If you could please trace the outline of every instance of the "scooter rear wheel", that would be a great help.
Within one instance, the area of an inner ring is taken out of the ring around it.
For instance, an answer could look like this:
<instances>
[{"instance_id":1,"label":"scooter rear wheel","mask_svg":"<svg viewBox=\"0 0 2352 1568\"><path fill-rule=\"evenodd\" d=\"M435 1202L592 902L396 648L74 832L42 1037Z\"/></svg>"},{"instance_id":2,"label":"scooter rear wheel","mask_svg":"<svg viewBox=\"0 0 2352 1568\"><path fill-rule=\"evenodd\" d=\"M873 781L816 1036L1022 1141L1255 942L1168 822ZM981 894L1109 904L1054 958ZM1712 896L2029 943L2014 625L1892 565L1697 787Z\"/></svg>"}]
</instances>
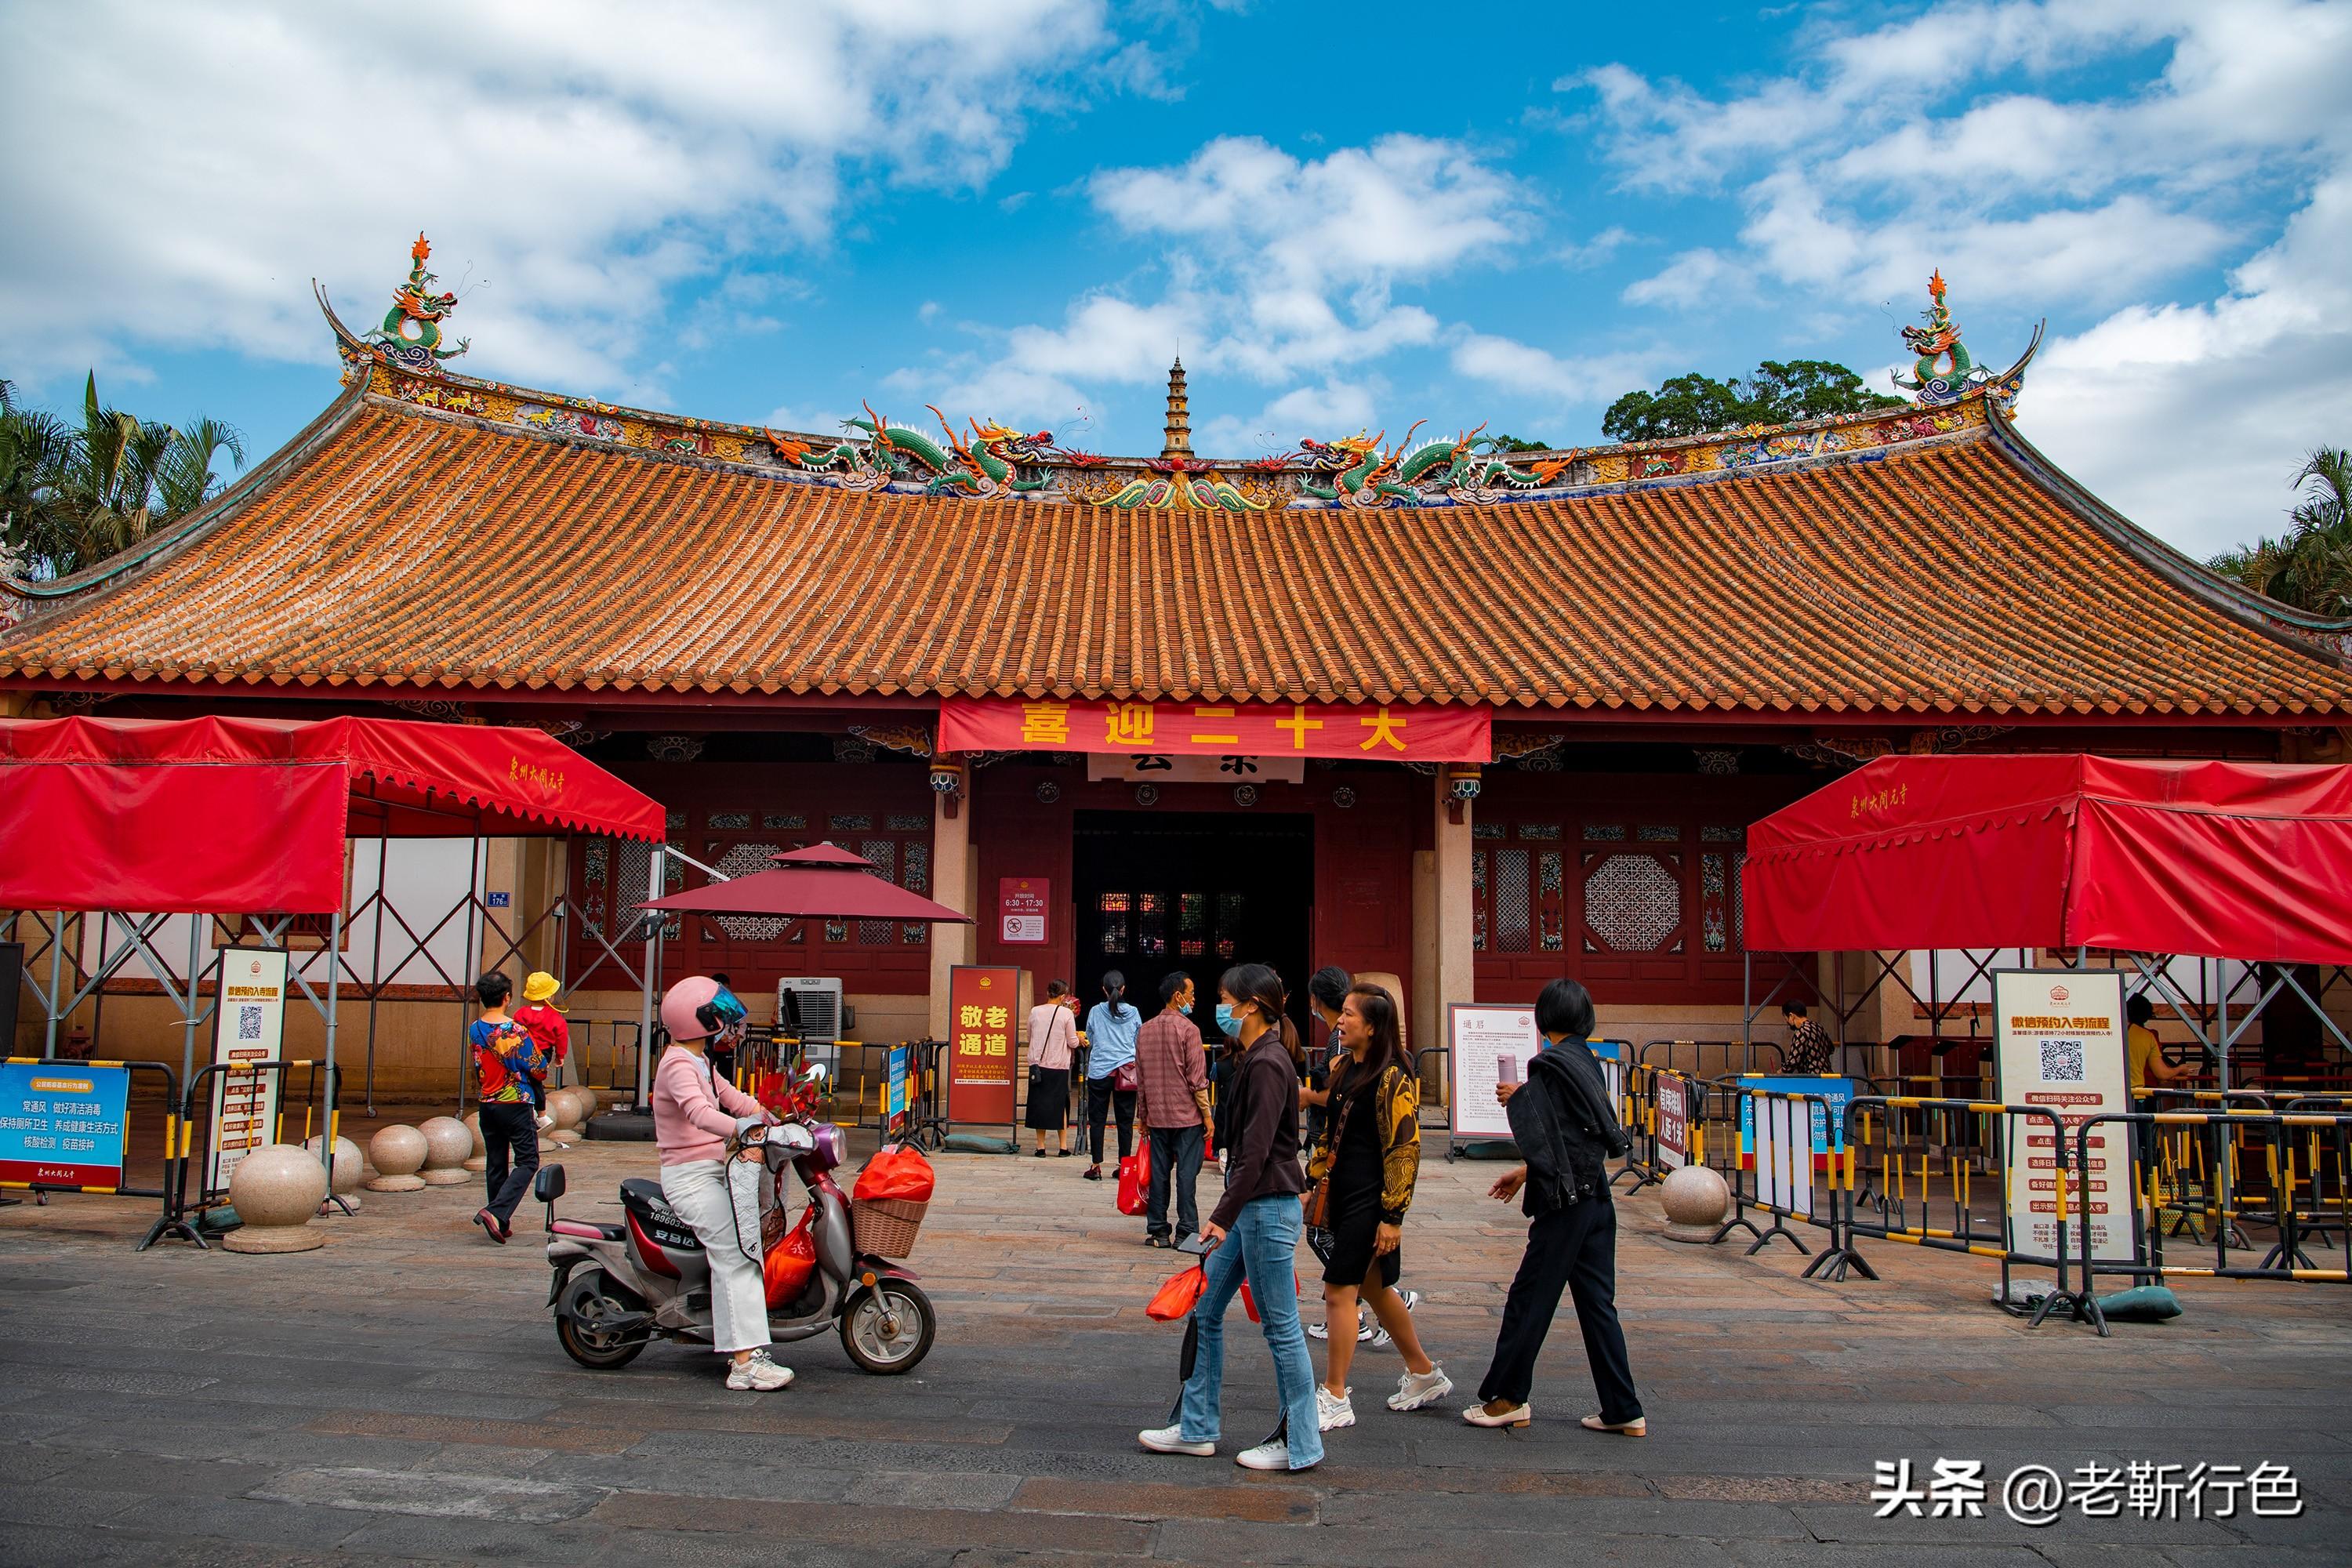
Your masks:
<instances>
[{"instance_id":1,"label":"scooter rear wheel","mask_svg":"<svg viewBox=\"0 0 2352 1568\"><path fill-rule=\"evenodd\" d=\"M556 1330L562 1348L579 1364L593 1370L615 1370L634 1361L650 1341L643 1331L629 1337L615 1331L600 1331L595 1325L596 1318L642 1310L642 1304L615 1299L609 1278L600 1275L597 1281L588 1281L589 1289L576 1294L556 1314ZM600 1280L604 1289L593 1289Z\"/></svg>"},{"instance_id":2,"label":"scooter rear wheel","mask_svg":"<svg viewBox=\"0 0 2352 1568\"><path fill-rule=\"evenodd\" d=\"M845 1353L862 1371L877 1375L898 1375L910 1371L927 1356L935 1335L935 1313L929 1300L918 1285L902 1279L884 1278L872 1289L861 1289L846 1302L838 1330Z\"/></svg>"}]
</instances>

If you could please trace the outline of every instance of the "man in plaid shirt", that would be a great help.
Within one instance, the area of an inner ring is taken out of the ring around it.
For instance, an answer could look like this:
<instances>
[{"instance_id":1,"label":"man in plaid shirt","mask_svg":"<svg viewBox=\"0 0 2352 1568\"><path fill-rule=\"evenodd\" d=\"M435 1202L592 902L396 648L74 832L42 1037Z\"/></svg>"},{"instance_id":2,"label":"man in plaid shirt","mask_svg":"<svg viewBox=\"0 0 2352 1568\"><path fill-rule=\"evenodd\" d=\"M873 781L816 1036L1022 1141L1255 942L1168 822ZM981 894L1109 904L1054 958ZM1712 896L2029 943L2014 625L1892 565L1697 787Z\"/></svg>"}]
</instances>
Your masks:
<instances>
[{"instance_id":1,"label":"man in plaid shirt","mask_svg":"<svg viewBox=\"0 0 2352 1568\"><path fill-rule=\"evenodd\" d=\"M1160 982L1161 1011L1139 1027L1136 1044L1139 1121L1146 1132L1150 1161L1147 1210L1148 1245L1168 1248L1192 1237L1199 1228L1195 1188L1203 1152L1210 1102L1205 1056L1200 1029L1188 1017L1194 1002L1194 986L1188 974L1177 970ZM1171 1184L1176 1196L1177 1226L1171 1240L1168 1212Z\"/></svg>"}]
</instances>

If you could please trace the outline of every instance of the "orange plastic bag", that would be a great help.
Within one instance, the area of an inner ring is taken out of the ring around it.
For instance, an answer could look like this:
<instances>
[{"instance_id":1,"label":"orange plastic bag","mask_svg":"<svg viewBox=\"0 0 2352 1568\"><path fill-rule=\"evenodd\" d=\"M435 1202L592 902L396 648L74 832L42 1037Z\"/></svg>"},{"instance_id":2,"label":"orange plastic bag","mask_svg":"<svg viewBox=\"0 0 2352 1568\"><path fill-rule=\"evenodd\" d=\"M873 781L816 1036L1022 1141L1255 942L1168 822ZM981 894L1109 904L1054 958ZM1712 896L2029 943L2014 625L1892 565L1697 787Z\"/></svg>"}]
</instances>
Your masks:
<instances>
[{"instance_id":1,"label":"orange plastic bag","mask_svg":"<svg viewBox=\"0 0 2352 1568\"><path fill-rule=\"evenodd\" d=\"M1147 1306L1147 1316L1157 1321L1175 1321L1190 1314L1205 1288L1205 1276L1202 1266L1196 1265L1172 1277L1160 1287Z\"/></svg>"},{"instance_id":2,"label":"orange plastic bag","mask_svg":"<svg viewBox=\"0 0 2352 1568\"><path fill-rule=\"evenodd\" d=\"M886 1145L862 1168L852 1193L854 1201L894 1200L924 1203L930 1201L936 1187L935 1173L927 1160L913 1147Z\"/></svg>"},{"instance_id":3,"label":"orange plastic bag","mask_svg":"<svg viewBox=\"0 0 2352 1568\"><path fill-rule=\"evenodd\" d=\"M1116 1206L1120 1214L1132 1216L1144 1215L1150 1179L1150 1145L1147 1140L1137 1149L1136 1152L1118 1162Z\"/></svg>"},{"instance_id":4,"label":"orange plastic bag","mask_svg":"<svg viewBox=\"0 0 2352 1568\"><path fill-rule=\"evenodd\" d=\"M804 1211L801 1221L764 1253L763 1268L766 1304L772 1310L786 1305L798 1299L817 1267L817 1258L810 1225L816 1207L813 1203Z\"/></svg>"}]
</instances>

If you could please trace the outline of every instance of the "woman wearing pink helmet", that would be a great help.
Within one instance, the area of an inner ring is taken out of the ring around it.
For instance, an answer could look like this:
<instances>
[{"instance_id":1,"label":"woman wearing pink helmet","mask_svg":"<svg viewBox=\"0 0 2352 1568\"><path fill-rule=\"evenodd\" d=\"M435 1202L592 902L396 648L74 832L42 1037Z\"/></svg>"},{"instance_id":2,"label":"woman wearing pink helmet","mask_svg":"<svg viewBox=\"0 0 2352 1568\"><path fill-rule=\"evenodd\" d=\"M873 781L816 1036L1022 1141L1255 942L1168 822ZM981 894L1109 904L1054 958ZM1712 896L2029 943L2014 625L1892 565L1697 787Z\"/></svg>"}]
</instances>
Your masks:
<instances>
[{"instance_id":1,"label":"woman wearing pink helmet","mask_svg":"<svg viewBox=\"0 0 2352 1568\"><path fill-rule=\"evenodd\" d=\"M703 1242L711 1272L714 1350L733 1357L726 1385L736 1390L768 1391L786 1387L794 1374L771 1359L764 1282L756 1236L747 1257L726 1177L727 1144L746 1129L774 1121L751 1097L713 1074L707 1052L715 1044L724 1050L740 1037L747 1017L740 1000L709 976L690 976L670 986L660 1004L661 1024L671 1040L654 1074L652 1109L665 1197Z\"/></svg>"}]
</instances>

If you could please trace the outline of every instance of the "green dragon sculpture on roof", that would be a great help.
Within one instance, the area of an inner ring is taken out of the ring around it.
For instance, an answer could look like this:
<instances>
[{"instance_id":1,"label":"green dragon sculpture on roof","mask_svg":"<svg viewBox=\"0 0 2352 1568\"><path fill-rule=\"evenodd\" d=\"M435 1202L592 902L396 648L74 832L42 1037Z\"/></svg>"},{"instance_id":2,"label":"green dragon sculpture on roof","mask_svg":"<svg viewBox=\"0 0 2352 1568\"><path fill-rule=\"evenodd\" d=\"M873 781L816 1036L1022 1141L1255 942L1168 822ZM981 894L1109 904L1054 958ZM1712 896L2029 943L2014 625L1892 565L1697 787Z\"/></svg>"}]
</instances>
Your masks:
<instances>
[{"instance_id":1,"label":"green dragon sculpture on roof","mask_svg":"<svg viewBox=\"0 0 2352 1568\"><path fill-rule=\"evenodd\" d=\"M1922 315L1926 325L1900 328L1905 344L1916 356L1910 377L1898 371L1891 378L1899 389L1914 393L1919 405L1934 405L1956 401L1971 390L1982 386L1990 401L2010 405L2021 388L2024 372L2039 348L2046 323L2037 324L2027 351L2009 371L1997 375L1977 363L1961 341L1961 328L1951 315L1946 301L1947 284L1937 268L1929 281L1930 309Z\"/></svg>"}]
</instances>

